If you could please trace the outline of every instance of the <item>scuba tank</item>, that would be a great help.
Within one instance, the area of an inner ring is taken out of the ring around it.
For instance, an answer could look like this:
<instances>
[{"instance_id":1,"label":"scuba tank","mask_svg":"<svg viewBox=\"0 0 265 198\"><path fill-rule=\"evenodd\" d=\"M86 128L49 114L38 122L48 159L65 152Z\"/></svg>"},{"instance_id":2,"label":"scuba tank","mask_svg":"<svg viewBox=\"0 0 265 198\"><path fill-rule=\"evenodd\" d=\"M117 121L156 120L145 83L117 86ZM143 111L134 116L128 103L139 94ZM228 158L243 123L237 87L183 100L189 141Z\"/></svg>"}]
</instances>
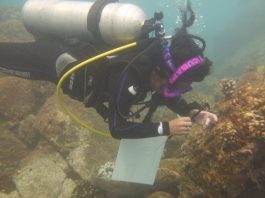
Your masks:
<instances>
[{"instance_id":1,"label":"scuba tank","mask_svg":"<svg viewBox=\"0 0 265 198\"><path fill-rule=\"evenodd\" d=\"M38 37L48 36L63 39L73 39L73 38L89 42L94 44L99 42L111 45L119 45L135 41L140 35L146 19L145 13L138 7L132 4L120 3L114 0L98 0L94 2L57 0L28 0L23 7L22 13L24 25L29 32Z\"/></svg>"}]
</instances>

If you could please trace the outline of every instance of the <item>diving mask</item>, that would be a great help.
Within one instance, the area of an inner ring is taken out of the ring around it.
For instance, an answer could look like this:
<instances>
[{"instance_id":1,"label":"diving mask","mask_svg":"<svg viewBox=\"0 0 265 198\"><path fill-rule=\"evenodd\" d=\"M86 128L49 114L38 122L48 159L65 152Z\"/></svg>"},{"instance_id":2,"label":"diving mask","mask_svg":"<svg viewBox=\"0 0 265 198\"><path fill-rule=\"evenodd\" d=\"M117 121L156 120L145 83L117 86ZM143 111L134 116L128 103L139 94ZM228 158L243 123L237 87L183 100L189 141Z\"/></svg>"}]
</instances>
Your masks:
<instances>
[{"instance_id":1,"label":"diving mask","mask_svg":"<svg viewBox=\"0 0 265 198\"><path fill-rule=\"evenodd\" d=\"M175 97L179 96L184 93L191 90L192 89L191 86L188 86L188 87L184 89L177 86L176 87L176 82L179 78L183 76L184 73L200 65L204 62L204 59L202 55L199 55L195 56L188 60L179 67L176 66L173 62L170 51L168 46L164 46L163 51L163 57L166 64L166 65L172 74L171 75L165 85L163 91L163 95L166 97Z\"/></svg>"}]
</instances>

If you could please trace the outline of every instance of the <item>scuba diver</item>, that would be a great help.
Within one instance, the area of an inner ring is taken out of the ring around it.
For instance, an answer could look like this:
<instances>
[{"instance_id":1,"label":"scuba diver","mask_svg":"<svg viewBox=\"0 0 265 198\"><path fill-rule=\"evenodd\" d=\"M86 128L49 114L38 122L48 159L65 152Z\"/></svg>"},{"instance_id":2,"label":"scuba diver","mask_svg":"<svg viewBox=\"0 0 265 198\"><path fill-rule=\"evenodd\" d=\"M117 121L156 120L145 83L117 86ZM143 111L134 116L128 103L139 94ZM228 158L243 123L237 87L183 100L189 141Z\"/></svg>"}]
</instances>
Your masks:
<instances>
[{"instance_id":1,"label":"scuba diver","mask_svg":"<svg viewBox=\"0 0 265 198\"><path fill-rule=\"evenodd\" d=\"M195 122L205 127L217 122L217 116L203 109L201 105L195 102L188 104L181 96L185 93L192 90L191 83L200 82L210 73L211 61L203 55L206 44L202 38L188 33L187 28L193 24L195 16L188 1L186 9L182 10L182 27L176 30L176 34L169 38L165 37L165 30L162 22L163 14L159 12L155 13L153 18L140 23L135 18L143 19L143 15L135 5L118 3L113 0L98 0L94 3L57 1L50 3L43 3L37 7L46 6L46 12L50 6L54 6L52 11L64 5L64 11L73 12L64 15L60 12L56 12L56 17L52 20L46 19L53 16L49 11L46 17L36 17L36 14L41 14L41 9L34 9L34 5L39 1L28 1L23 9L23 17L25 26L36 38L36 42L22 43L0 43L0 71L14 75L35 80L46 80L55 83L70 69L82 61L101 53L117 43L119 39L126 43L132 38L139 41L139 45L96 61L75 72L68 77L62 87L64 93L74 99L84 103L85 107L92 107L109 123L109 127L112 137L119 139L148 138L146 137L179 135L189 133L192 123ZM152 122L151 118L157 107L162 105L166 105L170 109L184 117L174 119L167 122ZM74 25L69 24L74 13L78 13L80 18L88 6L90 11L85 17L87 28L89 27L89 41L80 39L82 35L81 19L77 18ZM140 114L146 107L149 110L141 123L135 122L133 118L139 118ZM115 20L123 20L115 24L119 26L118 30L114 23L107 20L111 20L110 14L115 15ZM132 107L136 104L144 105L139 110L133 111ZM129 36L111 35L110 29L116 34L129 34ZM116 15L129 13L130 17L121 17ZM44 24L36 20L47 20ZM127 6L132 7L132 14ZM151 33L156 33L152 38ZM120 6L118 10L115 6ZM74 26L75 31L71 30Z\"/></svg>"}]
</instances>

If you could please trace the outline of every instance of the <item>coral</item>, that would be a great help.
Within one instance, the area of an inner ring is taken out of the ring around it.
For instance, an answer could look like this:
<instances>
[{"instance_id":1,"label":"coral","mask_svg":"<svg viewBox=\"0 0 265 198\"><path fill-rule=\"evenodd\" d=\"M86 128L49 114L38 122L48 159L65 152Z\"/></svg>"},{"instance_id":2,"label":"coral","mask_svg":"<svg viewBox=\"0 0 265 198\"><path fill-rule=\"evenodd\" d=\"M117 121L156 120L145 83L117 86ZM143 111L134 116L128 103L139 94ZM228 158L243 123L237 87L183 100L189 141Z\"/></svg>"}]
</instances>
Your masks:
<instances>
[{"instance_id":1,"label":"coral","mask_svg":"<svg viewBox=\"0 0 265 198\"><path fill-rule=\"evenodd\" d=\"M231 97L232 95L235 91L236 85L236 81L234 80L224 79L220 81L220 85L222 89L222 93L223 93L226 99L232 98Z\"/></svg>"},{"instance_id":2,"label":"coral","mask_svg":"<svg viewBox=\"0 0 265 198\"><path fill-rule=\"evenodd\" d=\"M112 176L114 169L114 163L112 162L108 162L104 164L105 165L100 166L97 172L97 176L104 179L108 179L110 180Z\"/></svg>"},{"instance_id":3,"label":"coral","mask_svg":"<svg viewBox=\"0 0 265 198\"><path fill-rule=\"evenodd\" d=\"M210 197L232 197L251 196L251 194L255 194L257 198L261 196L264 192L265 180L264 182L265 174L264 168L265 162L265 100L264 94L265 92L265 83L263 79L263 70L259 67L251 72L251 77L249 72L246 77L242 77L243 82L239 82L237 89L233 89L234 81L226 81L232 90L227 88L222 90L227 90L227 97L216 105L214 110L218 112L219 122L214 126L207 130L198 128L190 135L185 143L184 152L186 156L184 171L194 183L201 187L206 194Z\"/></svg>"}]
</instances>

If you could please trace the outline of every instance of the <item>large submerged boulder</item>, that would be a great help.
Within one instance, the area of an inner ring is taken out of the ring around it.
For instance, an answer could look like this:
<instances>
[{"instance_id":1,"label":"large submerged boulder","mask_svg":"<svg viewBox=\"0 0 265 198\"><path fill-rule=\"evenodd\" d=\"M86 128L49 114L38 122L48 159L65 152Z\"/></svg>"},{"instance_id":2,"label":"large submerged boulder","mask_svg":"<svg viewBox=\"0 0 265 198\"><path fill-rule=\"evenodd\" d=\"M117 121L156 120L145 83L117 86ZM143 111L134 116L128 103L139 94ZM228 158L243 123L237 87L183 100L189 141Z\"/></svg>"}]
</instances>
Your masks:
<instances>
[{"instance_id":1,"label":"large submerged boulder","mask_svg":"<svg viewBox=\"0 0 265 198\"><path fill-rule=\"evenodd\" d=\"M30 164L24 166L14 178L16 186L18 190L23 197L29 197L48 198L46 197L54 198L58 197L60 193L64 183L66 180L66 175L61 168L57 166L54 162L47 159L43 159L35 159L35 161L31 161Z\"/></svg>"},{"instance_id":2,"label":"large submerged boulder","mask_svg":"<svg viewBox=\"0 0 265 198\"><path fill-rule=\"evenodd\" d=\"M58 194L62 197L70 197L75 187L69 190L68 186L74 186L73 181L89 180L94 171L95 167L110 160L114 160L117 151L118 141L94 134L76 124L71 118L62 111L58 104L55 92L55 85L42 81L32 81L14 77L4 76L0 78L0 85L2 93L0 97L1 119L0 127L1 131L0 136L0 140L1 156L0 160L1 174L0 184L1 190L5 190L8 194L17 189L24 197L39 197L41 193L45 197L57 197ZM107 127L99 116L96 116L94 111L89 109L84 108L83 104L79 104L65 96L64 98L65 102L77 115L95 127L105 131ZM55 179L51 176L61 172L61 176ZM44 157L46 165L37 168L42 162ZM48 167L49 174L45 172L44 167ZM21 89L14 92L19 84ZM68 181L62 184L62 180ZM55 189L49 190L49 186ZM36 191L30 191L34 187ZM14 174L18 172L21 174ZM48 192L41 192L46 190ZM57 188L53 187L57 185ZM40 163L36 165L40 161Z\"/></svg>"}]
</instances>

